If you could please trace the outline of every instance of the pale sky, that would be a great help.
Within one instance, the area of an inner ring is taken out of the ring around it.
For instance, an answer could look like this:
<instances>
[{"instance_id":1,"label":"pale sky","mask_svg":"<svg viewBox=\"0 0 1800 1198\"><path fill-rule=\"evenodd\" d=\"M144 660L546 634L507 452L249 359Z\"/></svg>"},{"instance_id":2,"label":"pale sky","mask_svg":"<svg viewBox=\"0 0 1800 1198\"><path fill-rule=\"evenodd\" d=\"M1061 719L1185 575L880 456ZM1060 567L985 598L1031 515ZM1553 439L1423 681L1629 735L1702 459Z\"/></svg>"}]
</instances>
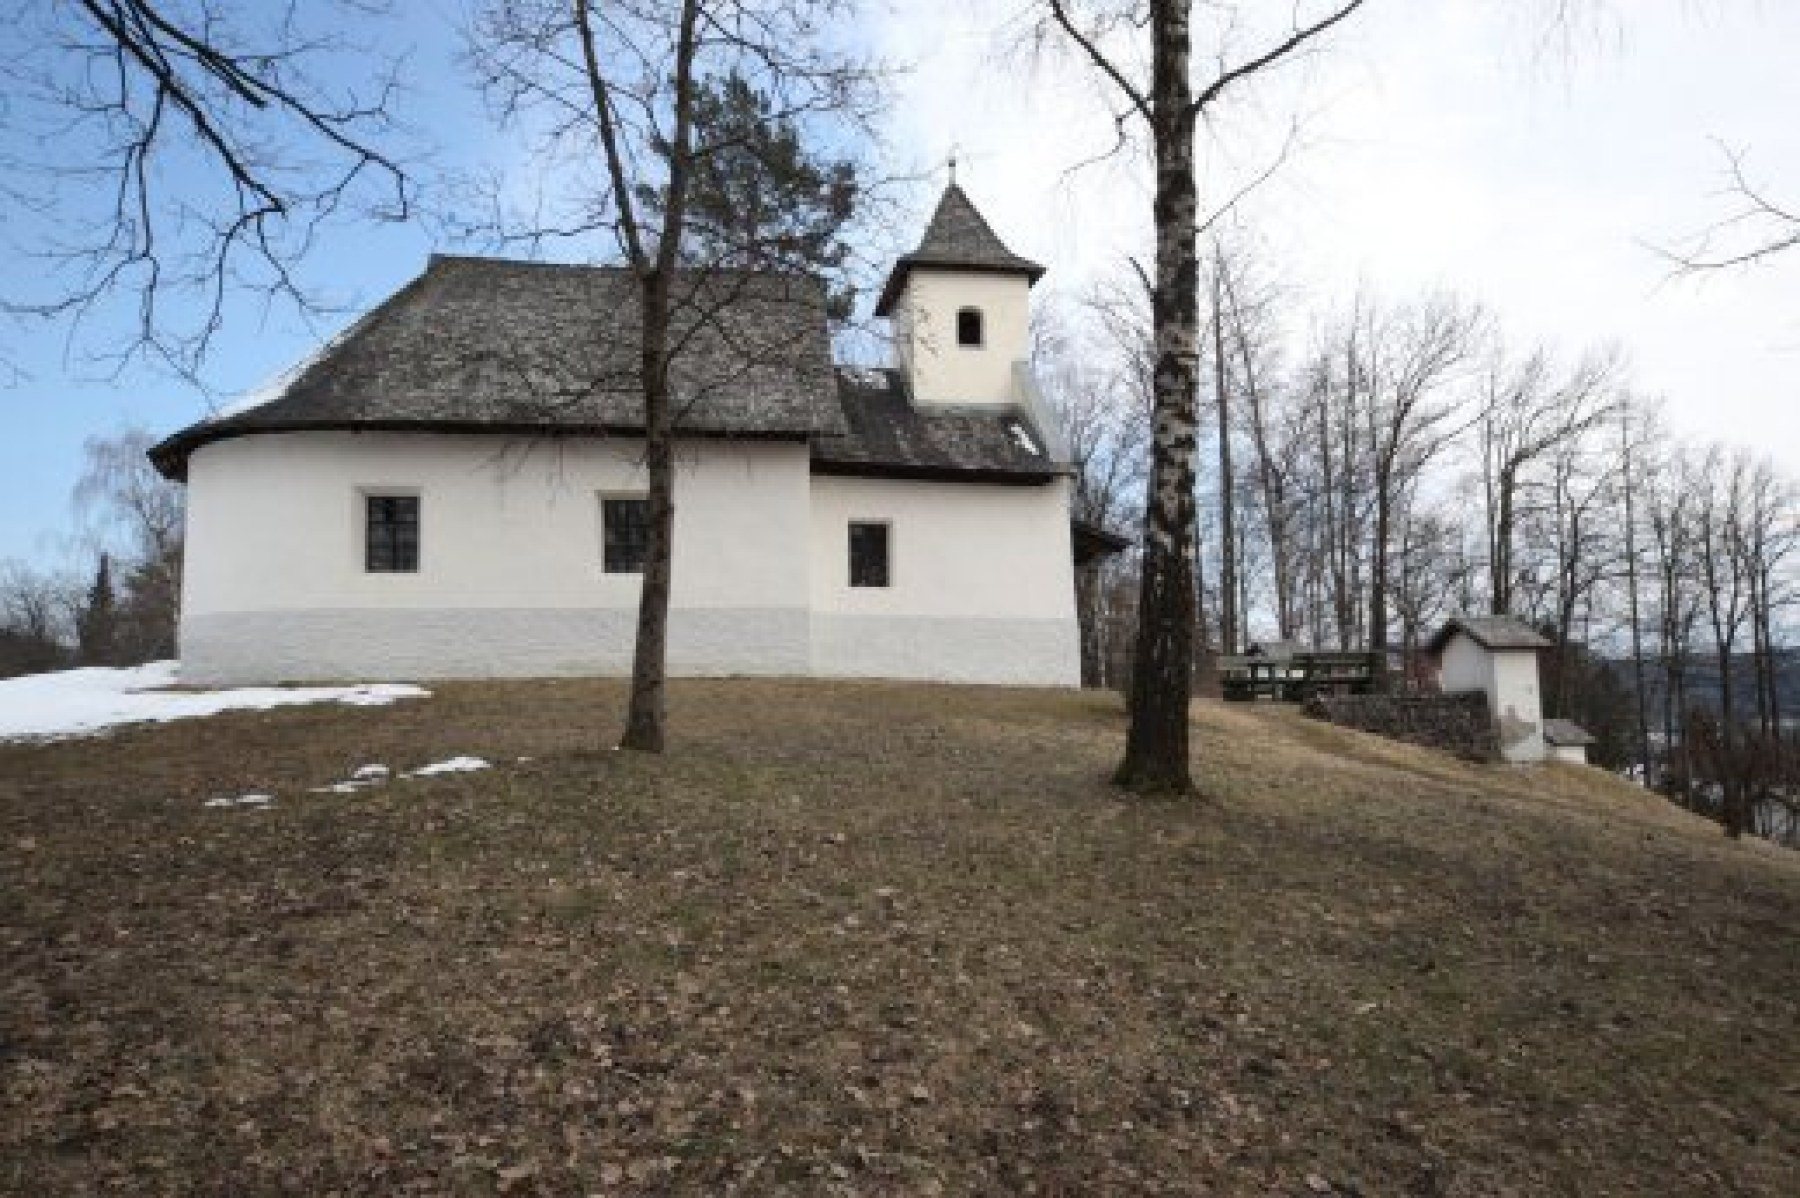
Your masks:
<instances>
[{"instance_id":1,"label":"pale sky","mask_svg":"<svg viewBox=\"0 0 1800 1198\"><path fill-rule=\"evenodd\" d=\"M1539 338L1572 354L1610 340L1627 352L1638 391L1667 398L1672 425L1686 438L1752 444L1800 471L1800 252L1732 274L1677 280L1648 245L1676 243L1729 214L1719 142L1747 151L1752 171L1771 194L1800 205L1800 3L1783 0L1587 0L1604 17L1565 48L1547 44L1538 14L1552 0L1372 0L1318 53L1252 84L1218 112L1203 187L1216 203L1270 163L1295 119L1302 135L1286 165L1236 213L1265 247L1264 264L1288 286L1290 317L1300 326L1345 300L1360 281L1391 300L1445 288L1487 305L1515 344ZM961 181L1011 247L1049 266L1042 290L1074 292L1148 246L1148 173L1133 159L1069 173L1111 142L1091 76L1070 59L1032 61L1022 0L872 0L865 34L891 58L916 64L900 82L890 132L896 168L932 168L959 146ZM24 371L0 386L0 556L52 562L70 549L68 497L80 469L82 438L133 422L165 434L204 414L217 399L145 370L107 379L73 361L54 329L5 347ZM433 138L471 156L500 154L508 143L485 126L457 60L451 0L419 0L415 81ZM340 324L419 273L434 245L425 227L358 228L325 246L312 266L351 301ZM210 373L225 396L279 373L333 330L263 315L248 301L233 310ZM916 241L942 178L940 171L889 237L892 250ZM37 269L28 256L10 248L0 258L6 272ZM1244 5L1279 21L1287 4Z\"/></svg>"},{"instance_id":2,"label":"pale sky","mask_svg":"<svg viewBox=\"0 0 1800 1198\"><path fill-rule=\"evenodd\" d=\"M1275 159L1292 120L1300 120L1301 139L1280 172L1236 210L1268 248L1268 265L1296 290L1292 302L1302 314L1343 301L1361 280L1390 299L1445 288L1490 306L1511 342L1541 339L1570 353L1611 340L1626 350L1638 390L1667 398L1671 423L1688 438L1739 442L1767 450L1800 475L1800 251L1750 271L1677 280L1651 247L1677 244L1730 213L1720 142L1747 151L1752 170L1771 192L1800 204L1800 4L1729 0L1620 0L1566 45L1549 41L1530 0L1373 0L1318 54L1253 88L1220 113L1208 191L1219 202ZM1042 286L1078 290L1084 279L1147 247L1148 175L1139 165L1097 167L1069 176L1069 168L1112 141L1093 88L1071 80L1071 61L1038 67L1034 83L1020 81L1030 57L991 35L1020 4L910 0L887 17L882 35L893 56L918 62L897 112L895 138L928 164L960 147L959 179L1013 248L1051 267Z\"/></svg>"}]
</instances>

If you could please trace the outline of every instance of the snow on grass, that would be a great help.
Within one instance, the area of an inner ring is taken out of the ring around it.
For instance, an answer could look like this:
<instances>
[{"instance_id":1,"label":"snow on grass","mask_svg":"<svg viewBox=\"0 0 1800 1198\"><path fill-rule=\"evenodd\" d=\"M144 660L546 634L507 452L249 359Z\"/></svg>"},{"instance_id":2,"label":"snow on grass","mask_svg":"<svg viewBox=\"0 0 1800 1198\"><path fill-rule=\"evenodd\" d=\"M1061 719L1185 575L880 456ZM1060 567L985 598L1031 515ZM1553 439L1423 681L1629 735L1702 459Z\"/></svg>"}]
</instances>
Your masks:
<instances>
[{"instance_id":1,"label":"snow on grass","mask_svg":"<svg viewBox=\"0 0 1800 1198\"><path fill-rule=\"evenodd\" d=\"M472 756L458 756L446 760L422 766L403 775L412 778L434 776L444 774L476 771L491 768L490 763L483 758Z\"/></svg>"},{"instance_id":2,"label":"snow on grass","mask_svg":"<svg viewBox=\"0 0 1800 1198\"><path fill-rule=\"evenodd\" d=\"M122 724L204 717L231 710L262 710L280 706L332 702L363 706L384 705L400 699L429 697L429 691L409 684L364 684L337 686L236 688L208 691L180 691L167 689L178 684L176 662L164 661L124 669L86 668L0 680L0 739L49 739L88 735Z\"/></svg>"},{"instance_id":3,"label":"snow on grass","mask_svg":"<svg viewBox=\"0 0 1800 1198\"><path fill-rule=\"evenodd\" d=\"M323 786L310 788L312 793L326 793L349 794L373 788L385 784L392 775L391 769L384 764L372 763L357 767L346 780Z\"/></svg>"},{"instance_id":4,"label":"snow on grass","mask_svg":"<svg viewBox=\"0 0 1800 1198\"><path fill-rule=\"evenodd\" d=\"M273 796L265 793L250 793L245 795L221 797L206 800L202 805L209 808L228 808L245 807L261 809L273 803Z\"/></svg>"}]
</instances>

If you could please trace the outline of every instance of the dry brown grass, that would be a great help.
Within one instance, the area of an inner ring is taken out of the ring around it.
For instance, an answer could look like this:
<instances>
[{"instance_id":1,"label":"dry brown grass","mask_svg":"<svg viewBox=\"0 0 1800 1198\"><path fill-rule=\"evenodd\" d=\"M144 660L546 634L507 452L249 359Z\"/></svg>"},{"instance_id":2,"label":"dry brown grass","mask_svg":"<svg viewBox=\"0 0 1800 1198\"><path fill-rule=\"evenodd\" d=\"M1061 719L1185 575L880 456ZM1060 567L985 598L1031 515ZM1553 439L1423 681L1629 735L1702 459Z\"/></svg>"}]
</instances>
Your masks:
<instances>
[{"instance_id":1,"label":"dry brown grass","mask_svg":"<svg viewBox=\"0 0 1800 1198\"><path fill-rule=\"evenodd\" d=\"M1800 857L1724 841L1713 828L1589 771L1480 768L1263 708L1197 708L1199 771L1214 795L1209 806L1123 803L1103 782L1122 741L1118 705L1107 696L883 685L719 681L676 686L673 751L661 760L598 750L621 716L617 685L576 682L446 686L430 701L384 709L300 708L128 731L104 740L0 749L0 1189L37 1193L934 1193L1792 1194L1800 1191ZM501 767L346 796L305 793L368 760L405 768L458 753L480 753ZM203 799L256 789L280 796L269 811L205 809Z\"/></svg>"}]
</instances>

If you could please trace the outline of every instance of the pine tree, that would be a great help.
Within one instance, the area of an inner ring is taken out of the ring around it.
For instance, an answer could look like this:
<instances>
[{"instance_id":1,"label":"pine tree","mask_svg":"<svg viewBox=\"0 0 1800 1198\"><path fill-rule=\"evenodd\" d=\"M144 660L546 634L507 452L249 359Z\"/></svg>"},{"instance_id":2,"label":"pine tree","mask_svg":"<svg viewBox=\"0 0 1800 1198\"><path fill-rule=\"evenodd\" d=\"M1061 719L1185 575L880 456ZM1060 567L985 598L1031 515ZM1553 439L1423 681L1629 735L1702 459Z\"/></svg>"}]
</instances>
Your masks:
<instances>
[{"instance_id":1,"label":"pine tree","mask_svg":"<svg viewBox=\"0 0 1800 1198\"><path fill-rule=\"evenodd\" d=\"M77 623L78 645L78 659L81 665L113 665L116 653L118 614L111 574L110 554L102 552L99 557L96 573Z\"/></svg>"}]
</instances>

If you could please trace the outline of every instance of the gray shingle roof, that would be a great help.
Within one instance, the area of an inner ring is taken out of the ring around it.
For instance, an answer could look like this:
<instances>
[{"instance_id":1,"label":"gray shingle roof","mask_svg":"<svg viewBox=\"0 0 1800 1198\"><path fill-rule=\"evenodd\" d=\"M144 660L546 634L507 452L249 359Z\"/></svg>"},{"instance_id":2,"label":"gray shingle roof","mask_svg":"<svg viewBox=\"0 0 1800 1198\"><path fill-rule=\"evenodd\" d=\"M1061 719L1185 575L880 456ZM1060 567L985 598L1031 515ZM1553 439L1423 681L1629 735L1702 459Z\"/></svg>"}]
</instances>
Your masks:
<instances>
[{"instance_id":1,"label":"gray shingle roof","mask_svg":"<svg viewBox=\"0 0 1800 1198\"><path fill-rule=\"evenodd\" d=\"M816 436L811 443L814 472L1028 483L1045 483L1068 472L1047 454L1043 436L1017 411L922 410L911 403L901 371L844 367L838 370L838 395L847 429L841 434Z\"/></svg>"},{"instance_id":2,"label":"gray shingle roof","mask_svg":"<svg viewBox=\"0 0 1800 1198\"><path fill-rule=\"evenodd\" d=\"M152 450L152 459L167 476L182 477L190 451L208 442L249 433L335 428L540 432L629 432L643 428L637 342L637 284L621 269L434 255L423 274L372 311L285 380L270 399L240 412L210 418L177 433ZM841 432L844 426L833 377L823 291L816 279L735 272L680 284L674 337L687 340L673 372L680 429L697 435L801 437Z\"/></svg>"},{"instance_id":3,"label":"gray shingle roof","mask_svg":"<svg viewBox=\"0 0 1800 1198\"><path fill-rule=\"evenodd\" d=\"M1429 642L1428 651L1435 655L1440 654L1455 633L1462 632L1486 649L1539 649L1551 647L1551 643L1522 621L1513 616L1457 616L1448 621Z\"/></svg>"},{"instance_id":4,"label":"gray shingle roof","mask_svg":"<svg viewBox=\"0 0 1800 1198\"><path fill-rule=\"evenodd\" d=\"M1596 743L1595 738L1579 725L1569 720L1556 718L1546 718L1542 725L1542 734L1546 742L1552 745L1566 747L1588 746Z\"/></svg>"},{"instance_id":5,"label":"gray shingle roof","mask_svg":"<svg viewBox=\"0 0 1800 1198\"><path fill-rule=\"evenodd\" d=\"M916 250L898 258L883 288L876 309L876 316L888 316L903 287L907 273L914 267L929 266L968 269L998 273L1024 274L1032 283L1044 273L1044 267L1013 252L1002 242L960 187L953 182L947 186Z\"/></svg>"}]
</instances>

